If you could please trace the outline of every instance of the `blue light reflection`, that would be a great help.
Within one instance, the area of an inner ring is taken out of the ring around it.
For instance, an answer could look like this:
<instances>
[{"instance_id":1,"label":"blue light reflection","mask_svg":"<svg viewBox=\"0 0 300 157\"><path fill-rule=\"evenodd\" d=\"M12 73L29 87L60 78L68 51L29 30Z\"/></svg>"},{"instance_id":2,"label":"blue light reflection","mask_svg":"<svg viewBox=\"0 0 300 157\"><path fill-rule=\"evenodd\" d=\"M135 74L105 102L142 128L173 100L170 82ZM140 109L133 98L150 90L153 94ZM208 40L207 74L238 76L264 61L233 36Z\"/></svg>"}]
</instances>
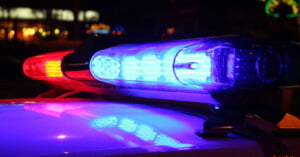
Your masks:
<instances>
[{"instance_id":1,"label":"blue light reflection","mask_svg":"<svg viewBox=\"0 0 300 157\"><path fill-rule=\"evenodd\" d=\"M95 119L92 124L92 127L102 128L109 127L113 127L117 125L117 117L115 116L110 116L108 117Z\"/></svg>"},{"instance_id":2,"label":"blue light reflection","mask_svg":"<svg viewBox=\"0 0 300 157\"><path fill-rule=\"evenodd\" d=\"M1 153L7 153L3 156L33 156L46 156L50 154L57 154L67 152L76 156L78 152L81 156L91 156L89 155L82 155L86 152L99 152L101 157L103 152L107 152L109 156L130 154L130 150L134 150L131 153L171 151L185 149L195 149L205 145L209 144L195 134L195 130L202 128L204 120L200 118L171 110L147 105L133 103L102 101L81 101L73 99L69 101L57 101L53 100L49 101L26 103L14 102L14 104L0 104L0 121L1 127L0 131L1 147ZM24 149L24 143L26 143L26 149Z\"/></svg>"},{"instance_id":3,"label":"blue light reflection","mask_svg":"<svg viewBox=\"0 0 300 157\"><path fill-rule=\"evenodd\" d=\"M189 147L193 146L191 145L193 144L183 144L168 136L164 134L159 134L156 138L154 142L157 145L163 146L164 145L176 148Z\"/></svg>"},{"instance_id":4,"label":"blue light reflection","mask_svg":"<svg viewBox=\"0 0 300 157\"><path fill-rule=\"evenodd\" d=\"M132 120L127 118L123 118L122 120L121 118L120 124L118 126L119 128L127 132L134 132L136 129L138 125L137 126L136 122Z\"/></svg>"},{"instance_id":5,"label":"blue light reflection","mask_svg":"<svg viewBox=\"0 0 300 157\"><path fill-rule=\"evenodd\" d=\"M130 136L131 135L132 135L137 138L146 142L149 142L155 145L160 146L167 146L175 148L185 148L194 146L192 144L182 143L175 139L163 133L158 129L156 129L147 124L144 123L127 117L107 116L106 117L102 117L94 119L91 123L92 128L104 130L102 129L110 129L108 128L118 129L125 132L130 133L130 135L126 135L125 137L118 134L111 135L114 137L119 140L124 140L129 142L126 143L131 143L130 146L136 146L136 144L131 144L133 143L132 141L128 141ZM128 139L125 138L127 137Z\"/></svg>"},{"instance_id":6,"label":"blue light reflection","mask_svg":"<svg viewBox=\"0 0 300 157\"><path fill-rule=\"evenodd\" d=\"M153 128L147 125L142 124L142 125L139 126L135 134L137 134L135 135L145 141L152 141L155 137L157 133L155 132Z\"/></svg>"}]
</instances>

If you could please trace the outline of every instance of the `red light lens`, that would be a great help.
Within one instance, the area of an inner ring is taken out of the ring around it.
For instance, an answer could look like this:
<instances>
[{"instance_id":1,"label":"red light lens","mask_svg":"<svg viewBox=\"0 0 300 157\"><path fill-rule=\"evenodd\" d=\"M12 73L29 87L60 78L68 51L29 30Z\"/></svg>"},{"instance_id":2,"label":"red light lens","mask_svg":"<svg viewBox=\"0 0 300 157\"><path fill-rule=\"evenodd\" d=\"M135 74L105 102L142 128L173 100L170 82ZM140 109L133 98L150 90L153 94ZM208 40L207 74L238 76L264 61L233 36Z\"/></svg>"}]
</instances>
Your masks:
<instances>
[{"instance_id":1,"label":"red light lens","mask_svg":"<svg viewBox=\"0 0 300 157\"><path fill-rule=\"evenodd\" d=\"M31 57L25 60L23 64L23 71L27 77L39 80L57 80L66 79L62 72L61 67L61 60L68 54L72 53L73 51L74 50L69 50L67 51L63 51L48 53L36 56Z\"/></svg>"}]
</instances>

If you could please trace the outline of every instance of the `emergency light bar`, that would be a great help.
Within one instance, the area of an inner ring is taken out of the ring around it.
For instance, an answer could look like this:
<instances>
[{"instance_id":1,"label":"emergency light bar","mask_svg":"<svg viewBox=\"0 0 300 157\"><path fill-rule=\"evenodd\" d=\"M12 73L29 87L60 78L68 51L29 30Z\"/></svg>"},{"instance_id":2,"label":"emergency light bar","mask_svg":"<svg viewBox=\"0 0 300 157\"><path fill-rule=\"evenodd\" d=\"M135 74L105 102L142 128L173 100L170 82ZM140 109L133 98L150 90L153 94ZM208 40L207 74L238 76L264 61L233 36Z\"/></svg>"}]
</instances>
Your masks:
<instances>
[{"instance_id":1,"label":"emergency light bar","mask_svg":"<svg viewBox=\"0 0 300 157\"><path fill-rule=\"evenodd\" d=\"M299 85L300 81L300 74L298 71L300 57L296 52L300 47L292 44L283 47L278 44L259 42L240 37L219 37L213 38L192 39L138 44L125 44L111 47L103 46L96 53L90 49L81 49L77 51L65 51L45 54L28 58L23 65L24 74L31 78L48 81L60 88L71 90L84 91L97 94L133 96L145 98L218 104L224 104L224 100L230 104L233 104L233 99L239 101L234 94L227 96L219 92L236 91L240 93L242 99L249 96L248 92L252 94L253 101L246 102L253 103L257 100L268 100L264 94L258 94L257 89L263 87L276 87L290 85ZM91 42L85 42L81 47L95 46L97 40L93 38ZM275 90L266 88L263 93L275 92ZM243 94L238 91L251 89Z\"/></svg>"}]
</instances>

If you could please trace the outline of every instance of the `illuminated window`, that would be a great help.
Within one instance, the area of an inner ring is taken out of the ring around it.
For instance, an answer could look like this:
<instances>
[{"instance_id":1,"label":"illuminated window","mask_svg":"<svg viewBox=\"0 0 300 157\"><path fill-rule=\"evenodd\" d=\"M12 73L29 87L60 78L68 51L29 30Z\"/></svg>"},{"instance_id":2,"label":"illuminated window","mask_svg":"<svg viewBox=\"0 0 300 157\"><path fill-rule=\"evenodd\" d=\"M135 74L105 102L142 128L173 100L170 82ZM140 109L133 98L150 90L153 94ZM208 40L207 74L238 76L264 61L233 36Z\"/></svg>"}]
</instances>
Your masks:
<instances>
[{"instance_id":1,"label":"illuminated window","mask_svg":"<svg viewBox=\"0 0 300 157\"><path fill-rule=\"evenodd\" d=\"M88 11L80 11L78 15L78 20L82 22L85 21L92 21L90 22L95 21L93 22L98 21L99 21L99 13L96 11L90 10L86 10Z\"/></svg>"},{"instance_id":2,"label":"illuminated window","mask_svg":"<svg viewBox=\"0 0 300 157\"><path fill-rule=\"evenodd\" d=\"M0 18L7 18L9 14L8 15L8 10L3 7L0 6Z\"/></svg>"},{"instance_id":3,"label":"illuminated window","mask_svg":"<svg viewBox=\"0 0 300 157\"><path fill-rule=\"evenodd\" d=\"M19 19L32 20L36 20L47 19L47 13L46 9L35 9L27 7L13 7L9 9L8 9L4 7L0 6L0 18L4 18ZM72 10L62 9L52 9L51 11L51 15L53 19L61 21L68 21L70 22L75 20L74 12ZM95 22L99 20L99 12L94 10L88 10L86 11L79 11L78 18L78 20L82 22L84 21L88 21Z\"/></svg>"},{"instance_id":4,"label":"illuminated window","mask_svg":"<svg viewBox=\"0 0 300 157\"><path fill-rule=\"evenodd\" d=\"M18 7L10 8L9 10L5 8L0 6L0 18L7 18L9 17L13 19L23 19L27 20L38 19L46 19L47 14L46 13L46 9L34 9L27 7Z\"/></svg>"},{"instance_id":5,"label":"illuminated window","mask_svg":"<svg viewBox=\"0 0 300 157\"><path fill-rule=\"evenodd\" d=\"M74 13L70 10L56 9L52 9L52 18L56 20L65 21L74 21Z\"/></svg>"},{"instance_id":6,"label":"illuminated window","mask_svg":"<svg viewBox=\"0 0 300 157\"><path fill-rule=\"evenodd\" d=\"M39 9L34 9L34 10L30 8L26 7L19 7L15 8L11 8L9 12L10 18L17 19L46 19L46 11L45 9L37 10Z\"/></svg>"}]
</instances>

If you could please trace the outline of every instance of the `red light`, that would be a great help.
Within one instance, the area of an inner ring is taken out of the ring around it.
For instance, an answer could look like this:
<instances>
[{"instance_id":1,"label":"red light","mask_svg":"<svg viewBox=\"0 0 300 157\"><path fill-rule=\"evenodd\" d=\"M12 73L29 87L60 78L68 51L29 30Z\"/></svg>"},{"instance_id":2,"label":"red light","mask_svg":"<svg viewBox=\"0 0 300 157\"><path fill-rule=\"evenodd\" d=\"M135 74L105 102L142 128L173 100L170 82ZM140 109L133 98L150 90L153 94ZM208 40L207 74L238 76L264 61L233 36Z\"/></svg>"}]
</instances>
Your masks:
<instances>
[{"instance_id":1,"label":"red light","mask_svg":"<svg viewBox=\"0 0 300 157\"><path fill-rule=\"evenodd\" d=\"M46 61L45 64L45 69L47 77L63 77L63 74L61 70L61 61Z\"/></svg>"},{"instance_id":2,"label":"red light","mask_svg":"<svg viewBox=\"0 0 300 157\"><path fill-rule=\"evenodd\" d=\"M69 50L67 51L63 51L48 53L36 56L31 57L25 60L23 64L23 71L27 77L39 80L54 80L52 81L58 80L67 79L63 74L61 68L61 60L68 54L72 53L73 51L74 50Z\"/></svg>"},{"instance_id":3,"label":"red light","mask_svg":"<svg viewBox=\"0 0 300 157\"><path fill-rule=\"evenodd\" d=\"M58 88L69 90L75 90L78 92L104 93L102 91L97 88L93 87L91 87L87 84L84 82L78 81L71 78L63 72L61 67L62 61L63 58L67 55L74 52L74 50L69 50L67 51L53 52L35 56L26 59L24 63L23 64L23 71L27 77L38 80L42 80ZM72 76L77 78L78 79L93 79L93 78L89 72L89 70L81 70L77 71L70 71L66 73L71 74L72 74Z\"/></svg>"}]
</instances>

